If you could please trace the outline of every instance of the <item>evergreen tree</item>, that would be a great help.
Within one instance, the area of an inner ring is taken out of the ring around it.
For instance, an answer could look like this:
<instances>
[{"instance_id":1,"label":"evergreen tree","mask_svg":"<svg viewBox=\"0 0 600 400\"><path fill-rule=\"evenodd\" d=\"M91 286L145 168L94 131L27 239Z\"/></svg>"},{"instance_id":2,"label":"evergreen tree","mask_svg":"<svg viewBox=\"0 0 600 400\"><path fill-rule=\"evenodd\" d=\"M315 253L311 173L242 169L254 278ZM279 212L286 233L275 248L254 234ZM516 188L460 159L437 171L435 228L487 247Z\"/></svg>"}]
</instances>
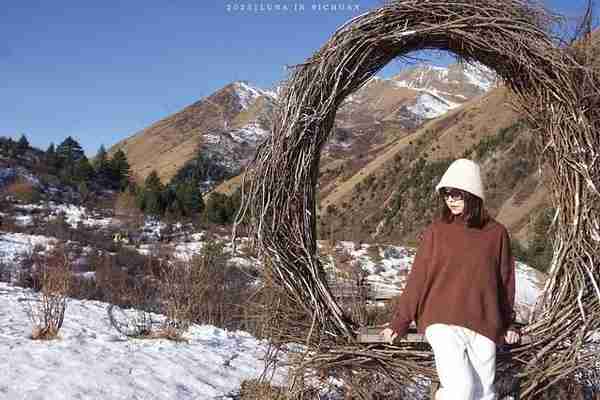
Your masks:
<instances>
[{"instance_id":1,"label":"evergreen tree","mask_svg":"<svg viewBox=\"0 0 600 400\"><path fill-rule=\"evenodd\" d=\"M56 149L57 156L61 159L67 162L74 162L79 160L84 156L84 152L81 147L79 143L70 136L68 136Z\"/></svg>"},{"instance_id":2,"label":"evergreen tree","mask_svg":"<svg viewBox=\"0 0 600 400\"><path fill-rule=\"evenodd\" d=\"M228 221L228 214L226 202L227 202L227 197L225 194L214 192L209 197L207 201L205 210L206 216L209 222L217 224L226 224Z\"/></svg>"},{"instance_id":3,"label":"evergreen tree","mask_svg":"<svg viewBox=\"0 0 600 400\"><path fill-rule=\"evenodd\" d=\"M127 186L129 182L130 174L130 166L126 156L122 149L118 149L110 161L110 165L111 175L116 187L120 190L124 190Z\"/></svg>"},{"instance_id":4,"label":"evergreen tree","mask_svg":"<svg viewBox=\"0 0 600 400\"><path fill-rule=\"evenodd\" d=\"M173 193L171 197L171 202L169 202L170 207L170 211L180 216L186 216L188 217L203 210L204 206L201 192L196 184L192 180L180 183L174 186L171 186Z\"/></svg>"},{"instance_id":5,"label":"evergreen tree","mask_svg":"<svg viewBox=\"0 0 600 400\"><path fill-rule=\"evenodd\" d=\"M112 186L112 175L111 164L106 151L104 145L101 145L94 159L93 165L98 182L103 186Z\"/></svg>"},{"instance_id":6,"label":"evergreen tree","mask_svg":"<svg viewBox=\"0 0 600 400\"><path fill-rule=\"evenodd\" d=\"M14 140L10 137L6 139L5 148L5 152L8 157L12 157L16 156L17 152L17 148L16 150L17 145Z\"/></svg>"},{"instance_id":7,"label":"evergreen tree","mask_svg":"<svg viewBox=\"0 0 600 400\"><path fill-rule=\"evenodd\" d=\"M163 196L164 187L156 171L153 170L144 181L143 197L140 201L143 205L142 211L152 215L162 215L165 209L164 205Z\"/></svg>"},{"instance_id":8,"label":"evergreen tree","mask_svg":"<svg viewBox=\"0 0 600 400\"><path fill-rule=\"evenodd\" d=\"M56 149L56 154L58 163L61 170L61 174L66 180L70 180L74 177L75 163L85 156L80 144L69 135Z\"/></svg>"},{"instance_id":9,"label":"evergreen tree","mask_svg":"<svg viewBox=\"0 0 600 400\"><path fill-rule=\"evenodd\" d=\"M50 143L44 155L44 159L48 169L53 172L55 172L58 166L58 163L54 143Z\"/></svg>"},{"instance_id":10,"label":"evergreen tree","mask_svg":"<svg viewBox=\"0 0 600 400\"><path fill-rule=\"evenodd\" d=\"M22 134L16 145L16 154L19 155L23 155L30 147L29 141L28 140L24 134Z\"/></svg>"},{"instance_id":11,"label":"evergreen tree","mask_svg":"<svg viewBox=\"0 0 600 400\"><path fill-rule=\"evenodd\" d=\"M221 193L213 192L207 200L204 212L208 221L217 224L232 224L239 207L240 201L240 196L234 193L231 197Z\"/></svg>"},{"instance_id":12,"label":"evergreen tree","mask_svg":"<svg viewBox=\"0 0 600 400\"><path fill-rule=\"evenodd\" d=\"M95 172L87 157L84 155L83 157L76 161L73 170L73 180L80 182L84 182L89 180L93 178Z\"/></svg>"},{"instance_id":13,"label":"evergreen tree","mask_svg":"<svg viewBox=\"0 0 600 400\"><path fill-rule=\"evenodd\" d=\"M51 142L47 149L45 153L47 158L48 158L52 157L53 159L56 155L56 151L55 148L54 143Z\"/></svg>"},{"instance_id":14,"label":"evergreen tree","mask_svg":"<svg viewBox=\"0 0 600 400\"><path fill-rule=\"evenodd\" d=\"M228 172L224 158L220 155L216 153L212 154L207 153L201 149L198 149L196 156L191 160L185 163L183 167L178 170L176 174L172 179L171 182L176 184L190 180L191 180L199 184L206 181L221 181L226 179L232 175Z\"/></svg>"}]
</instances>

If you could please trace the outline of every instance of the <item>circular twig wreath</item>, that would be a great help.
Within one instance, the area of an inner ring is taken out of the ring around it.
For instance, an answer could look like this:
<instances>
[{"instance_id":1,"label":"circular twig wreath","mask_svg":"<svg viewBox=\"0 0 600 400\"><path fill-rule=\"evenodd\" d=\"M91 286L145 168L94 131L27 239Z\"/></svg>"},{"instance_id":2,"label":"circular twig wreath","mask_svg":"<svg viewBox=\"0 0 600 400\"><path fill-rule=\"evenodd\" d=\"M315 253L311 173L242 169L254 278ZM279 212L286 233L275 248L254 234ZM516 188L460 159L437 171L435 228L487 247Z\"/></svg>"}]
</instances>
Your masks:
<instances>
[{"instance_id":1,"label":"circular twig wreath","mask_svg":"<svg viewBox=\"0 0 600 400\"><path fill-rule=\"evenodd\" d=\"M432 352L411 346L368 346L355 343L355 323L346 316L329 291L317 253L315 200L321 150L329 137L337 110L344 99L363 85L393 59L423 49L445 50L468 62L478 62L494 70L514 94L515 103L538 137L538 151L550 167L552 201L556 211L551 271L541 302L525 331L534 341L511 351L511 360L499 360L499 372L518 366L523 398L531 398L552 384L586 367L593 359L585 347L591 333L600 328L600 77L595 50L584 36L575 45L567 46L551 34L555 19L534 3L517 0L454 0L409 0L392 2L353 19L339 28L325 45L304 63L295 67L286 85L273 122L273 134L258 150L246 172L242 207L237 219L249 221L255 244L271 275L319 325L319 351L309 359L311 366L377 374L400 386L434 375Z\"/></svg>"}]
</instances>

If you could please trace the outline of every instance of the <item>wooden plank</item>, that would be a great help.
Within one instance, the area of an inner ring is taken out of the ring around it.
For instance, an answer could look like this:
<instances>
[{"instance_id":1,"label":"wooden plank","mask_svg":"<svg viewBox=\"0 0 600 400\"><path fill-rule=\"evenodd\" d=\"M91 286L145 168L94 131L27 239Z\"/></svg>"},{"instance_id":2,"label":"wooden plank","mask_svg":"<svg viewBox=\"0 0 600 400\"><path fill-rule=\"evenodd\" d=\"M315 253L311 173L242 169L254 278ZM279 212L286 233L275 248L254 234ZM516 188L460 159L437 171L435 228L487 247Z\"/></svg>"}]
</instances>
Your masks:
<instances>
[{"instance_id":1,"label":"wooden plank","mask_svg":"<svg viewBox=\"0 0 600 400\"><path fill-rule=\"evenodd\" d=\"M383 335L365 334L360 334L356 336L359 343L387 343ZM409 333L399 341L402 342L420 343L427 342L423 334L415 333Z\"/></svg>"},{"instance_id":2,"label":"wooden plank","mask_svg":"<svg viewBox=\"0 0 600 400\"><path fill-rule=\"evenodd\" d=\"M368 295L368 300L375 301L388 301L399 295L399 293L381 292L370 289Z\"/></svg>"},{"instance_id":3,"label":"wooden plank","mask_svg":"<svg viewBox=\"0 0 600 400\"><path fill-rule=\"evenodd\" d=\"M361 327L357 336L357 342L367 344L371 343L375 344L378 343L387 343L383 335L378 334L387 326L369 326L365 327ZM427 342L424 334L416 333L416 328L413 323L407 335L400 339L400 342L405 343L422 343ZM516 345L525 345L532 342L532 338L527 335L523 335L519 344ZM509 345L510 347L515 345Z\"/></svg>"}]
</instances>

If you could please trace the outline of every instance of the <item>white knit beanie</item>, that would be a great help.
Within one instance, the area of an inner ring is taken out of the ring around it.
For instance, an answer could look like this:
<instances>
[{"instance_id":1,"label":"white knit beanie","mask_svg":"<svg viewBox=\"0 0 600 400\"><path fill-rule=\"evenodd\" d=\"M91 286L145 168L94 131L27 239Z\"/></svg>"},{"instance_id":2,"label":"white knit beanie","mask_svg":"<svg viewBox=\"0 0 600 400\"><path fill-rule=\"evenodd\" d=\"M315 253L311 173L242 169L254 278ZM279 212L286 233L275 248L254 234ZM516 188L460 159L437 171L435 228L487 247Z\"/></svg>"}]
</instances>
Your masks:
<instances>
[{"instance_id":1,"label":"white knit beanie","mask_svg":"<svg viewBox=\"0 0 600 400\"><path fill-rule=\"evenodd\" d=\"M480 173L480 168L478 164L468 159L457 159L449 166L436 187L436 191L439 191L443 187L457 188L470 193L484 200L484 194L483 185Z\"/></svg>"}]
</instances>

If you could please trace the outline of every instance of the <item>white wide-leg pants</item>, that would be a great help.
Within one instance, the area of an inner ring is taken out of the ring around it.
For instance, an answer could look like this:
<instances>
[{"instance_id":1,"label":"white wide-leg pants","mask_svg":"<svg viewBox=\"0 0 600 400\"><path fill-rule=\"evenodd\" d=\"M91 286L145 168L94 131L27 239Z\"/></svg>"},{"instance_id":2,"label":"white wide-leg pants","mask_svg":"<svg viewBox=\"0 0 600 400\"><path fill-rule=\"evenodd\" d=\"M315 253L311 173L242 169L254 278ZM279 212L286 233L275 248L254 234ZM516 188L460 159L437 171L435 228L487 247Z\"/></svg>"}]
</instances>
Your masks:
<instances>
[{"instance_id":1,"label":"white wide-leg pants","mask_svg":"<svg viewBox=\"0 0 600 400\"><path fill-rule=\"evenodd\" d=\"M496 344L488 338L464 327L442 324L432 324L426 328L425 335L434 352L436 367L441 386L435 395L435 400L496 400L497 396L493 386L495 375Z\"/></svg>"}]
</instances>

